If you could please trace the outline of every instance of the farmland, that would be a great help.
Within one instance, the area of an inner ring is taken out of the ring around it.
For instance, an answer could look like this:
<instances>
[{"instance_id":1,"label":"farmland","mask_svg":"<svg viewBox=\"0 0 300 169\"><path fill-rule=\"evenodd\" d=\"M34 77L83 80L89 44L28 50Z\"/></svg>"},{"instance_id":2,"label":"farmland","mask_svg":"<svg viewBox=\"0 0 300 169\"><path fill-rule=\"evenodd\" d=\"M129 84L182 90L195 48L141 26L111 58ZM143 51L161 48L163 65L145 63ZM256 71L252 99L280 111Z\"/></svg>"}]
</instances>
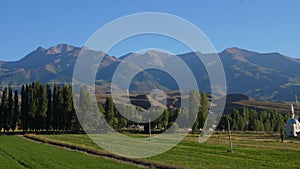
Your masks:
<instances>
[{"instance_id":1,"label":"farmland","mask_svg":"<svg viewBox=\"0 0 300 169\"><path fill-rule=\"evenodd\" d=\"M246 134L233 133L233 143L234 153L228 153L228 136L224 133L218 133L220 134L215 134L205 143L201 144L197 142L198 138L196 135L191 135L185 138L182 142L172 149L160 155L148 158L147 160L163 163L177 165L186 168L297 168L300 164L300 160L292 160L295 159L299 159L300 149L300 140L286 140L282 143L277 135L259 134L254 133ZM50 139L87 147L94 149L101 149L90 140L87 135L42 135L41 138Z\"/></svg>"},{"instance_id":2,"label":"farmland","mask_svg":"<svg viewBox=\"0 0 300 169\"><path fill-rule=\"evenodd\" d=\"M47 145L33 142L21 137L17 136L0 136L0 168L75 168L136 168L128 164L119 163L117 162L101 158L91 156L73 151L62 149Z\"/></svg>"},{"instance_id":3,"label":"farmland","mask_svg":"<svg viewBox=\"0 0 300 169\"><path fill-rule=\"evenodd\" d=\"M281 143L278 135L254 133L233 133L233 153L228 153L228 138L226 133L216 133L204 143L198 143L198 135L189 135L179 144L172 149L162 154L142 160L155 163L177 166L183 168L297 168L300 164L299 160L300 148L300 139L289 139ZM136 168L128 163L122 163L104 158L95 157L79 152L63 149L48 145L31 141L20 136L3 136L0 136L0 160L1 168ZM59 135L30 135L45 140L68 144L99 151L106 152L90 140L88 136L83 134L61 134ZM134 135L134 137L146 137L146 135Z\"/></svg>"}]
</instances>

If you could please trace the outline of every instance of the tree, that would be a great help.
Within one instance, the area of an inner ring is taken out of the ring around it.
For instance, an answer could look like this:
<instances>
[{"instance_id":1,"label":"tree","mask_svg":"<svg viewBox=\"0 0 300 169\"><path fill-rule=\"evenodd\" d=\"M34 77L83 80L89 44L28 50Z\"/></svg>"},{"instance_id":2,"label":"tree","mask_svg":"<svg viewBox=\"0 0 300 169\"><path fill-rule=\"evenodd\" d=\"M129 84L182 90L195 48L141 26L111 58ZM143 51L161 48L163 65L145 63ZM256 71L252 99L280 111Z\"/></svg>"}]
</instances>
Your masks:
<instances>
[{"instance_id":1,"label":"tree","mask_svg":"<svg viewBox=\"0 0 300 169\"><path fill-rule=\"evenodd\" d=\"M83 126L82 126L85 130L86 132L90 133L94 133L98 131L100 123L100 117L101 117L98 107L94 106L97 105L93 103L91 98L89 94L86 89L87 88L82 87L80 91L79 106L79 117L81 121Z\"/></svg>"},{"instance_id":2,"label":"tree","mask_svg":"<svg viewBox=\"0 0 300 169\"><path fill-rule=\"evenodd\" d=\"M64 110L64 105L63 90L60 86L58 89L56 104L57 105L53 105L58 108L56 110L58 122L58 129L60 130L64 130L65 121Z\"/></svg>"},{"instance_id":3,"label":"tree","mask_svg":"<svg viewBox=\"0 0 300 169\"><path fill-rule=\"evenodd\" d=\"M113 127L115 122L114 115L114 105L113 101L111 97L107 97L106 99L105 106L105 118L108 124L112 127Z\"/></svg>"},{"instance_id":4,"label":"tree","mask_svg":"<svg viewBox=\"0 0 300 169\"><path fill-rule=\"evenodd\" d=\"M70 129L71 125L71 120L73 108L72 95L72 93L70 87L68 85L64 85L63 88L63 109L64 107L63 111L64 127L65 131L66 129Z\"/></svg>"},{"instance_id":5,"label":"tree","mask_svg":"<svg viewBox=\"0 0 300 169\"><path fill-rule=\"evenodd\" d=\"M273 130L273 131L278 132L284 127L284 116L279 113L275 113L275 117L276 121L275 119L275 125L273 126L275 126Z\"/></svg>"},{"instance_id":6,"label":"tree","mask_svg":"<svg viewBox=\"0 0 300 169\"><path fill-rule=\"evenodd\" d=\"M36 111L37 117L37 126L36 126L38 130L44 129L45 127L46 120L47 114L48 103L46 87L42 85L41 84L38 80L36 83L36 88L37 94L36 92L37 99L36 97L37 103L37 113Z\"/></svg>"},{"instance_id":7,"label":"tree","mask_svg":"<svg viewBox=\"0 0 300 169\"><path fill-rule=\"evenodd\" d=\"M205 92L202 92L201 94L200 109L199 127L202 128L206 127L205 126L205 122L208 116L209 109L208 100L207 96Z\"/></svg>"},{"instance_id":8,"label":"tree","mask_svg":"<svg viewBox=\"0 0 300 169\"><path fill-rule=\"evenodd\" d=\"M28 105L29 121L29 126L30 130L35 130L36 128L36 113L37 109L36 102L36 91L35 84L33 81L32 85L29 85L28 90Z\"/></svg>"},{"instance_id":9,"label":"tree","mask_svg":"<svg viewBox=\"0 0 300 169\"><path fill-rule=\"evenodd\" d=\"M256 126L254 125L256 125L255 121L258 117L258 114L256 110L252 109L250 109L249 116L249 123L247 128L252 131L255 131L256 130Z\"/></svg>"},{"instance_id":10,"label":"tree","mask_svg":"<svg viewBox=\"0 0 300 169\"><path fill-rule=\"evenodd\" d=\"M15 90L14 95L14 103L13 108L12 123L12 127L11 125L13 132L16 128L17 124L19 125L20 124L19 121L20 114L19 105L19 98L17 90Z\"/></svg>"},{"instance_id":11,"label":"tree","mask_svg":"<svg viewBox=\"0 0 300 169\"><path fill-rule=\"evenodd\" d=\"M114 118L115 116L114 123L114 128L117 129L121 129L126 127L128 122L127 123L127 119L122 116L120 112L115 108L114 109ZM126 112L126 107L122 105L121 104L118 108L122 109L119 111L124 111L125 110ZM123 113L125 112L121 112Z\"/></svg>"},{"instance_id":12,"label":"tree","mask_svg":"<svg viewBox=\"0 0 300 169\"><path fill-rule=\"evenodd\" d=\"M28 100L28 87L26 84L26 88L23 84L22 86L21 93L21 121L23 132L26 132L28 128Z\"/></svg>"},{"instance_id":13,"label":"tree","mask_svg":"<svg viewBox=\"0 0 300 169\"><path fill-rule=\"evenodd\" d=\"M193 134L199 127L199 119L200 117L198 116L199 108L199 92L196 90L192 90L191 92L190 90L189 97L189 105L188 109L189 113L189 119L191 120L196 119L192 122L194 122L193 126L192 127L191 125Z\"/></svg>"},{"instance_id":14,"label":"tree","mask_svg":"<svg viewBox=\"0 0 300 169\"><path fill-rule=\"evenodd\" d=\"M15 128L13 129L12 127L14 126L15 127L16 124L12 124L13 122L13 104L14 106L13 94L12 87L9 87L8 100L8 107L7 116L7 120L8 128L14 130L15 130Z\"/></svg>"},{"instance_id":15,"label":"tree","mask_svg":"<svg viewBox=\"0 0 300 169\"><path fill-rule=\"evenodd\" d=\"M280 130L280 136L282 144L284 142L285 134L283 129Z\"/></svg>"},{"instance_id":16,"label":"tree","mask_svg":"<svg viewBox=\"0 0 300 169\"><path fill-rule=\"evenodd\" d=\"M179 120L178 118L178 124L180 128L184 128L188 127L189 123L189 113L187 108L185 107L181 108L179 108L177 109L179 116L178 114L179 118L178 116Z\"/></svg>"},{"instance_id":17,"label":"tree","mask_svg":"<svg viewBox=\"0 0 300 169\"><path fill-rule=\"evenodd\" d=\"M248 129L247 126L248 128L249 118L249 109L244 106L243 109L241 117L242 123L240 127L242 128L240 129L244 131Z\"/></svg>"},{"instance_id":18,"label":"tree","mask_svg":"<svg viewBox=\"0 0 300 169\"><path fill-rule=\"evenodd\" d=\"M58 102L59 98L58 100L59 94L59 86L56 84L54 84L53 99L53 108L52 106L53 110L52 108L53 112L53 118L51 126L52 126L54 130L57 130L58 128L58 117L59 119L58 114L59 110L58 109L59 105L58 107L59 101Z\"/></svg>"},{"instance_id":19,"label":"tree","mask_svg":"<svg viewBox=\"0 0 300 169\"><path fill-rule=\"evenodd\" d=\"M4 132L9 130L9 126L8 122L9 124L8 117L9 119L8 115L9 111L8 110L8 90L9 89L5 88L2 95L1 104L2 121L2 125L4 130Z\"/></svg>"},{"instance_id":20,"label":"tree","mask_svg":"<svg viewBox=\"0 0 300 169\"><path fill-rule=\"evenodd\" d=\"M167 129L169 124L169 119L168 121L169 117L169 113L168 109L164 109L162 116L162 122L161 120L162 126L164 129L165 131Z\"/></svg>"},{"instance_id":21,"label":"tree","mask_svg":"<svg viewBox=\"0 0 300 169\"><path fill-rule=\"evenodd\" d=\"M232 128L232 130L239 130L239 126L242 126L240 125L241 121L239 120L241 120L239 112L237 109L234 109L232 115L231 113L232 120L232 124L231 122Z\"/></svg>"},{"instance_id":22,"label":"tree","mask_svg":"<svg viewBox=\"0 0 300 169\"><path fill-rule=\"evenodd\" d=\"M169 117L168 122L169 120L169 125L170 127L172 122L173 124L176 120L179 114L180 109L179 111L179 109L175 109L174 111L174 109L170 109L169 112ZM177 125L176 123L177 127L179 127L178 124Z\"/></svg>"},{"instance_id":23,"label":"tree","mask_svg":"<svg viewBox=\"0 0 300 169\"><path fill-rule=\"evenodd\" d=\"M51 87L48 83L46 86L47 100L48 101L47 104L47 110L46 115L47 113L46 117L47 115L46 120L46 124L45 128L47 131L50 130L52 122L53 114L53 104L52 100L53 102L52 98Z\"/></svg>"},{"instance_id":24,"label":"tree","mask_svg":"<svg viewBox=\"0 0 300 169\"><path fill-rule=\"evenodd\" d=\"M217 128L221 130L225 130L226 129L228 124L227 120L230 116L226 114L224 114L221 118L219 124ZM229 121L231 122L231 118Z\"/></svg>"},{"instance_id":25,"label":"tree","mask_svg":"<svg viewBox=\"0 0 300 169\"><path fill-rule=\"evenodd\" d=\"M72 99L72 103L73 107L72 105L71 120L71 125L70 130L74 132L74 133L78 133L81 129L81 126L79 120L78 120L76 112L74 106L75 105Z\"/></svg>"}]
</instances>

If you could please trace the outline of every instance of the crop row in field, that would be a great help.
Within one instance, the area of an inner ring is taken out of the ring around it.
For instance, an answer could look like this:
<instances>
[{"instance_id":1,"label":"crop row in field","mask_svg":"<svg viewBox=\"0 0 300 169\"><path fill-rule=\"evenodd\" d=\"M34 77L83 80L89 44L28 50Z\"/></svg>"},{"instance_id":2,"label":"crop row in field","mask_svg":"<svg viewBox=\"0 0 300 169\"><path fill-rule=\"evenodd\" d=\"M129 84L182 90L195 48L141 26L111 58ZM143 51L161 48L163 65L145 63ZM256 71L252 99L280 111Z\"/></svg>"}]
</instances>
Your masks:
<instances>
[{"instance_id":1,"label":"crop row in field","mask_svg":"<svg viewBox=\"0 0 300 169\"><path fill-rule=\"evenodd\" d=\"M198 138L197 136L190 136L185 138L182 142L172 149L160 155L148 158L148 160L191 168L296 168L300 166L300 161L295 159L299 159L300 148L300 144L299 140L291 140L281 143L278 138L271 135L257 134L233 134L233 141L234 153L228 153L228 135L220 133L213 136L206 142L201 144L197 142ZM95 149L102 149L95 144L95 143L91 141L87 135L43 135L43 137L54 140L62 141Z\"/></svg>"},{"instance_id":2,"label":"crop row in field","mask_svg":"<svg viewBox=\"0 0 300 169\"><path fill-rule=\"evenodd\" d=\"M0 136L0 168L54 168L73 168L71 169L91 168L137 168L137 167L127 164L120 163L106 159L91 156L81 153L58 148L48 145L38 143L27 140L18 136Z\"/></svg>"}]
</instances>

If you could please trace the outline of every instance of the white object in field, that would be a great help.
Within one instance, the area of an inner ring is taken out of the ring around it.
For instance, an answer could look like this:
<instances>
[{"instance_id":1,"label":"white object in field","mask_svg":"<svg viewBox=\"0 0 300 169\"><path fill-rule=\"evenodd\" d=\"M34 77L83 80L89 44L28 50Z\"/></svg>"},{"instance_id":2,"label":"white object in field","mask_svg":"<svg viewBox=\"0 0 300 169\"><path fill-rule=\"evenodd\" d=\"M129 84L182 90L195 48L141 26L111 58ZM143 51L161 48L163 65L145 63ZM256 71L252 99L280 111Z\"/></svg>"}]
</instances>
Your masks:
<instances>
[{"instance_id":1,"label":"white object in field","mask_svg":"<svg viewBox=\"0 0 300 169\"><path fill-rule=\"evenodd\" d=\"M293 104L292 103L290 109L292 114L291 117L293 120L294 118L295 117Z\"/></svg>"},{"instance_id":2,"label":"white object in field","mask_svg":"<svg viewBox=\"0 0 300 169\"><path fill-rule=\"evenodd\" d=\"M291 117L287 122L285 125L285 135L288 137L295 137L299 136L300 138L300 124L298 120L296 119L295 118L295 114L293 105L291 105L290 109L291 113Z\"/></svg>"}]
</instances>

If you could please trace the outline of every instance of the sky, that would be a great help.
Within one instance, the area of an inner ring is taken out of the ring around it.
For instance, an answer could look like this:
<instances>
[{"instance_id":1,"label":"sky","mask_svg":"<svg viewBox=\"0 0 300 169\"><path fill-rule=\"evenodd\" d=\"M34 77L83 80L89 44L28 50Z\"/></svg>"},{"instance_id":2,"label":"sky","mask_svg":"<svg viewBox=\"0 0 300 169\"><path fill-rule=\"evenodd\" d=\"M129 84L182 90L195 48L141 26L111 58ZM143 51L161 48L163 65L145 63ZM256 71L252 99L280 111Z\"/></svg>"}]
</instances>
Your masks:
<instances>
[{"instance_id":1,"label":"sky","mask_svg":"<svg viewBox=\"0 0 300 169\"><path fill-rule=\"evenodd\" d=\"M187 20L199 28L210 40L218 52L230 47L237 47L258 52L279 52L285 55L293 57L300 58L300 1L294 0L279 1L279 0L268 1L256 0L228 0L224 1L214 0L137 0L118 0L96 1L88 0L84 1L64 0L54 0L50 1L30 0L25 1L17 0L2 0L0 3L0 60L5 61L12 61L20 59L40 46L47 48L54 46L60 43L64 43L76 46L83 46L91 35L106 24L120 17L135 13L146 12L160 12L167 13L178 16ZM128 43L115 49L111 54L117 56L130 52L144 48L143 43L135 43L142 40L137 38L136 40ZM179 48L170 46L170 50L175 53L182 53L186 52L184 48ZM156 42L147 44L149 48L156 48L164 45ZM157 37L147 38L154 40Z\"/></svg>"}]
</instances>

